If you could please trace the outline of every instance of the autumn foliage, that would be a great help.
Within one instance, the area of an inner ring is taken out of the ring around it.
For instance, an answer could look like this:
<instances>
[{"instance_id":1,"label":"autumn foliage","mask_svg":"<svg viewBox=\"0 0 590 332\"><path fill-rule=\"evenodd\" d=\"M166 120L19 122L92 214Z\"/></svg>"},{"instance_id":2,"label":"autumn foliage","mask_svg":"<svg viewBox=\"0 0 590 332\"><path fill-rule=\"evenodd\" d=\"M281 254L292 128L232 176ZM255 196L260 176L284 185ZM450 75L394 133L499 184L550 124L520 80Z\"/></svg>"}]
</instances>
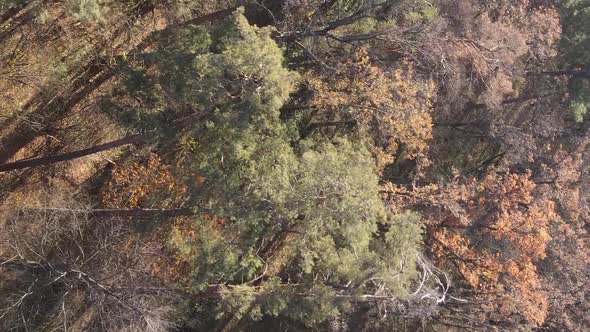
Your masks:
<instances>
[{"instance_id":1,"label":"autumn foliage","mask_svg":"<svg viewBox=\"0 0 590 332\"><path fill-rule=\"evenodd\" d=\"M590 107L590 4L589 0L399 0L121 1L87 0L48 1L0 0L0 171L0 310L0 331L460 331L590 331L590 226L590 128L585 114Z\"/></svg>"},{"instance_id":2,"label":"autumn foliage","mask_svg":"<svg viewBox=\"0 0 590 332\"><path fill-rule=\"evenodd\" d=\"M432 108L435 85L432 81L417 78L412 63L404 63L393 68L384 68L374 63L366 49L359 49L351 59L336 64L335 72L328 72L324 75L309 74L308 79L317 93L312 102L319 110L315 121L352 120L359 126L362 132L371 133L369 138L379 170L393 162L396 158L407 159L425 158L429 141L432 136Z\"/></svg>"},{"instance_id":3,"label":"autumn foliage","mask_svg":"<svg viewBox=\"0 0 590 332\"><path fill-rule=\"evenodd\" d=\"M112 172L112 176L102 195L104 205L108 207L125 208L143 208L150 207L154 202L158 202L158 206L162 208L162 198L170 206L178 206L186 195L187 189L185 184L171 172L171 166L164 163L158 155L151 153L145 162L134 162L127 165L116 165ZM202 181L199 177L196 181Z\"/></svg>"},{"instance_id":4,"label":"autumn foliage","mask_svg":"<svg viewBox=\"0 0 590 332\"><path fill-rule=\"evenodd\" d=\"M456 269L465 287L460 293L471 301L470 313L477 321L500 320L516 323L521 319L537 325L543 324L548 308L548 298L537 271L537 263L545 257L551 220L556 218L552 202L534 195L535 185L529 173L519 174L491 174L479 181L473 179L442 188L434 185L410 191L391 185L386 185L387 191L397 193L399 197L393 199L392 205L422 205L429 211L428 239L433 256L441 266ZM479 309L472 310L476 303Z\"/></svg>"}]
</instances>

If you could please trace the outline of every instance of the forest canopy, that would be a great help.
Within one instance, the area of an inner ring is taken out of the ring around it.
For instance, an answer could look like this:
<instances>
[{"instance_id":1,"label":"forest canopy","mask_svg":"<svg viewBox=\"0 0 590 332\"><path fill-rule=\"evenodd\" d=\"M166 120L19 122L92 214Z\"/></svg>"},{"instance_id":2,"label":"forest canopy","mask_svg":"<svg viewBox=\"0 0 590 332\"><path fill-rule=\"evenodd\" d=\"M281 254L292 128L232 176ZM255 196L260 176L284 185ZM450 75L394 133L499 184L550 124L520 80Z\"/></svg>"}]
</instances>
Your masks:
<instances>
[{"instance_id":1,"label":"forest canopy","mask_svg":"<svg viewBox=\"0 0 590 332\"><path fill-rule=\"evenodd\" d=\"M0 0L0 329L10 331L381 331L414 330L443 331L587 331L589 303L588 171L590 84L590 5L587 1L357 0L210 1L206 0Z\"/></svg>"}]
</instances>

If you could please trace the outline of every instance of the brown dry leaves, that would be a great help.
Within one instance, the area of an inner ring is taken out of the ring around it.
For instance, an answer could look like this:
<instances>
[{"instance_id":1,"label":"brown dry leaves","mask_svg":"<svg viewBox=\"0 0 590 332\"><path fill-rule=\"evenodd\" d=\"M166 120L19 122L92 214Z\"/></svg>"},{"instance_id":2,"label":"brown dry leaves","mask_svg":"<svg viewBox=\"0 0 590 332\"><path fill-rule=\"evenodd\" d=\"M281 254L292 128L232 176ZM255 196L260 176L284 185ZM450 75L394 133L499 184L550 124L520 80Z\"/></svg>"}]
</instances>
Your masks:
<instances>
[{"instance_id":1,"label":"brown dry leaves","mask_svg":"<svg viewBox=\"0 0 590 332\"><path fill-rule=\"evenodd\" d=\"M537 271L536 263L545 257L547 245L550 239L549 233L550 221L557 218L553 202L541 197L534 197L535 185L529 173L519 174L497 174L493 173L480 180L472 179L442 188L434 185L409 191L390 184L385 186L385 191L392 193L391 204L408 207L420 207L427 220L427 236L434 257L441 266L454 267L468 287L468 291L482 307L478 318L483 321L500 317L504 320L516 322L523 318L531 324L542 325L548 313L548 299Z\"/></svg>"},{"instance_id":2,"label":"brown dry leaves","mask_svg":"<svg viewBox=\"0 0 590 332\"><path fill-rule=\"evenodd\" d=\"M378 169L381 170L397 157L410 159L425 158L429 140L432 138L432 120L431 113L435 87L431 80L420 80L415 77L413 67L409 62L395 68L384 68L376 65L370 58L366 49L360 49L352 59L337 64L335 73L321 75L310 73L307 77L309 82L318 91L312 103L319 109L318 122L338 120L348 117L352 118L362 130L372 133L372 152L376 157Z\"/></svg>"},{"instance_id":3,"label":"brown dry leaves","mask_svg":"<svg viewBox=\"0 0 590 332\"><path fill-rule=\"evenodd\" d=\"M145 163L135 162L126 166L115 166L111 179L103 192L103 202L107 207L126 208L130 208L151 207L152 202L158 202L160 208L166 208L160 204L166 203L167 206L176 207L181 203L187 193L187 187L175 176L172 173L169 165L164 164L157 154L151 154Z\"/></svg>"}]
</instances>

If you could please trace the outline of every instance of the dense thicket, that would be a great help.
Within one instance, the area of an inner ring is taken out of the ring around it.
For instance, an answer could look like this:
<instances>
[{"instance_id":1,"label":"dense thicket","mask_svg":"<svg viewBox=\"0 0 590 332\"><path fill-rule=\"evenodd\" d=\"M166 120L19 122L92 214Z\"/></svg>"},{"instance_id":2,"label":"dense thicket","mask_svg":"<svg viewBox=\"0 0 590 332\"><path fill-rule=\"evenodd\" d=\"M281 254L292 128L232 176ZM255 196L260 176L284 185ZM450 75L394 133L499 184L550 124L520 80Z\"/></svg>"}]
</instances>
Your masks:
<instances>
[{"instance_id":1,"label":"dense thicket","mask_svg":"<svg viewBox=\"0 0 590 332\"><path fill-rule=\"evenodd\" d=\"M0 328L4 330L130 331L389 330L555 330L584 331L590 329L588 225L588 122L585 115L590 104L590 5L587 1L369 0L199 1L159 0L0 0Z\"/></svg>"}]
</instances>

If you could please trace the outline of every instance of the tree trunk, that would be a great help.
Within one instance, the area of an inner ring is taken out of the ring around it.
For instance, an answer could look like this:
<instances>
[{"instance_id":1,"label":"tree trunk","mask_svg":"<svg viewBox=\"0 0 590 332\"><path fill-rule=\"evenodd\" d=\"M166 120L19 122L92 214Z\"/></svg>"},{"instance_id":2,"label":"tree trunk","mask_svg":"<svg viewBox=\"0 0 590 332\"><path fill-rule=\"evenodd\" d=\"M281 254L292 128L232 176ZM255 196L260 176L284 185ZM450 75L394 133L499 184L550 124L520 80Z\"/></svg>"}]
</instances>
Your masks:
<instances>
[{"instance_id":1,"label":"tree trunk","mask_svg":"<svg viewBox=\"0 0 590 332\"><path fill-rule=\"evenodd\" d=\"M117 217L121 218L125 217L146 218L152 218L157 217L166 218L170 218L186 216L193 216L196 214L190 209L185 208L169 209L79 209L57 208L20 208L20 211L24 212L37 213L60 212L86 215L97 218L112 218Z\"/></svg>"},{"instance_id":2,"label":"tree trunk","mask_svg":"<svg viewBox=\"0 0 590 332\"><path fill-rule=\"evenodd\" d=\"M109 59L99 57L90 61L73 82L59 98L54 98L38 106L28 115L23 116L43 119L42 130L34 129L25 120L19 123L6 135L0 139L0 163L5 163L10 159L21 149L37 137L52 124L59 121L67 114L82 100L95 91L105 82L116 74L108 67ZM236 7L232 7L189 20L173 26L168 27L163 30L152 33L141 42L131 51L126 54L139 53L156 41L161 32L185 25L190 24L196 25L214 21L227 17L235 11ZM141 9L137 16L145 15L150 7ZM37 102L43 98L34 97L30 99ZM30 102L26 106L32 106Z\"/></svg>"},{"instance_id":3,"label":"tree trunk","mask_svg":"<svg viewBox=\"0 0 590 332\"><path fill-rule=\"evenodd\" d=\"M526 95L518 97L503 100L501 105L506 105L527 101L540 99L548 97L552 95L554 93L546 93L548 94L532 95Z\"/></svg>"},{"instance_id":4,"label":"tree trunk","mask_svg":"<svg viewBox=\"0 0 590 332\"><path fill-rule=\"evenodd\" d=\"M311 123L308 127L309 130L311 130L324 127L345 126L349 127L353 127L356 125L356 121L352 120L345 120L341 121L335 121L319 122Z\"/></svg>"},{"instance_id":5,"label":"tree trunk","mask_svg":"<svg viewBox=\"0 0 590 332\"><path fill-rule=\"evenodd\" d=\"M31 6L31 1L23 1L9 9L0 16L0 27L2 28L0 31L0 43L4 42L7 39L20 27L25 25L32 21L35 17L35 6ZM45 0L40 3L41 6L47 1Z\"/></svg>"},{"instance_id":6,"label":"tree trunk","mask_svg":"<svg viewBox=\"0 0 590 332\"><path fill-rule=\"evenodd\" d=\"M133 217L142 218L165 217L192 216L196 213L187 208L178 208L174 209L98 209L90 210L89 212L92 216L97 217Z\"/></svg>"},{"instance_id":7,"label":"tree trunk","mask_svg":"<svg viewBox=\"0 0 590 332\"><path fill-rule=\"evenodd\" d=\"M305 31L298 31L290 32L282 34L276 34L274 39L286 42L292 42L299 39L303 38L312 37L325 36L334 30L342 26L349 25L358 21L365 18L370 17L368 7L364 10L360 10L346 17L336 19L325 24L323 28L315 30Z\"/></svg>"},{"instance_id":8,"label":"tree trunk","mask_svg":"<svg viewBox=\"0 0 590 332\"><path fill-rule=\"evenodd\" d=\"M342 121L338 121L318 122L312 123L308 125L302 133L301 136L302 139L308 137L314 130L319 128L334 127L352 128L357 124L356 121L352 120L346 121L348 120L344 120Z\"/></svg>"},{"instance_id":9,"label":"tree trunk","mask_svg":"<svg viewBox=\"0 0 590 332\"><path fill-rule=\"evenodd\" d=\"M17 15L20 11L28 5L29 5L29 1L25 1L23 0L11 8L10 8L5 12L0 15L0 26L2 25L13 17Z\"/></svg>"},{"instance_id":10,"label":"tree trunk","mask_svg":"<svg viewBox=\"0 0 590 332\"><path fill-rule=\"evenodd\" d=\"M84 149L46 157L25 159L0 165L0 172L4 172L31 167L36 167L79 158L85 156L125 145L143 143L145 137L142 135L134 135L103 144Z\"/></svg>"},{"instance_id":11,"label":"tree trunk","mask_svg":"<svg viewBox=\"0 0 590 332\"><path fill-rule=\"evenodd\" d=\"M10 21L5 24L3 31L0 31L0 42L3 43L10 37L12 33L16 31L19 27L23 26L33 20L34 16L31 12L32 8L22 13Z\"/></svg>"},{"instance_id":12,"label":"tree trunk","mask_svg":"<svg viewBox=\"0 0 590 332\"><path fill-rule=\"evenodd\" d=\"M62 212L78 214L86 214L93 217L133 217L142 218L165 217L192 216L196 213L190 209L186 208L162 209L140 209L142 208L134 209L80 209L58 208L21 208L21 211L26 212Z\"/></svg>"},{"instance_id":13,"label":"tree trunk","mask_svg":"<svg viewBox=\"0 0 590 332\"><path fill-rule=\"evenodd\" d=\"M62 97L55 98L51 100L46 104L41 105L35 109L32 113L25 116L33 119L40 118L42 122L40 129L32 127L28 121L21 121L17 123L11 131L0 139L0 163L5 163L11 158L20 150L36 138L46 132L49 128L77 105L80 101L113 76L112 70L100 73L101 63L95 63L81 79L75 79L73 88L81 87L76 91L66 100ZM80 82L84 78L90 76L90 82ZM92 75L93 74L98 74L98 76Z\"/></svg>"},{"instance_id":14,"label":"tree trunk","mask_svg":"<svg viewBox=\"0 0 590 332\"><path fill-rule=\"evenodd\" d=\"M0 164L5 163L10 159L21 149L32 141L65 115L69 113L77 104L115 75L109 68L109 59L105 57L94 57L74 76L70 84L58 94L49 99L43 96L43 92L31 98L21 109L25 110L34 108L29 114L24 114L23 118L42 119L41 128L33 128L28 121L22 121L16 122L16 118L12 119L13 127L9 132L0 139ZM148 1L143 1L134 8L129 18L134 19L139 19L153 10L154 6ZM124 32L129 26L125 26L116 30L113 34L113 39ZM12 123L8 121L2 124L7 126Z\"/></svg>"},{"instance_id":15,"label":"tree trunk","mask_svg":"<svg viewBox=\"0 0 590 332\"><path fill-rule=\"evenodd\" d=\"M30 113L21 115L26 119L41 119L40 128L33 128L28 121L15 118L2 124L6 127L12 124L11 130L7 134L0 138L0 164L5 163L14 156L17 152L36 138L67 114L82 100L111 78L114 74L109 68L109 59L104 57L94 57L73 77L70 84L60 92L48 99L42 92L30 98L28 102L23 105L22 110L32 109ZM137 19L142 17L151 11L154 7L143 2L133 10L132 18ZM114 32L113 36L117 36L123 32L122 28Z\"/></svg>"},{"instance_id":16,"label":"tree trunk","mask_svg":"<svg viewBox=\"0 0 590 332\"><path fill-rule=\"evenodd\" d=\"M590 79L590 70L560 70L558 71L551 71L533 72L529 72L528 75L533 76L549 76L553 77L566 76L574 76L583 78Z\"/></svg>"}]
</instances>

